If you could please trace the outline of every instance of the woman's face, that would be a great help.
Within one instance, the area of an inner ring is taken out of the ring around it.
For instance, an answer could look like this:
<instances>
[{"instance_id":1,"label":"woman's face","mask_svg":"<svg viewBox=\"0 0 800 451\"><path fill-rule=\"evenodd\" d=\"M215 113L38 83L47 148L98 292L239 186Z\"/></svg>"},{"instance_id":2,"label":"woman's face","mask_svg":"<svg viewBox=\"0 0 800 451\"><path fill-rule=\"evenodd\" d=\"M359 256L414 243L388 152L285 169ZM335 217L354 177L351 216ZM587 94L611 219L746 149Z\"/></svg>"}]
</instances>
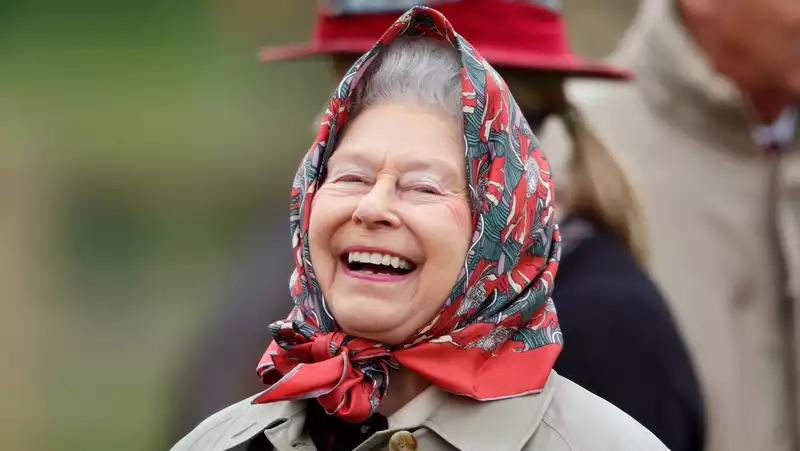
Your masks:
<instances>
[{"instance_id":1,"label":"woman's face","mask_svg":"<svg viewBox=\"0 0 800 451\"><path fill-rule=\"evenodd\" d=\"M468 201L463 138L460 122L423 108L398 104L378 104L368 108L348 123L343 137L329 161L326 179L315 195L310 216L309 242L312 264L321 289L339 326L349 334L389 344L401 343L433 318L452 289L463 265L471 239L471 213Z\"/></svg>"}]
</instances>

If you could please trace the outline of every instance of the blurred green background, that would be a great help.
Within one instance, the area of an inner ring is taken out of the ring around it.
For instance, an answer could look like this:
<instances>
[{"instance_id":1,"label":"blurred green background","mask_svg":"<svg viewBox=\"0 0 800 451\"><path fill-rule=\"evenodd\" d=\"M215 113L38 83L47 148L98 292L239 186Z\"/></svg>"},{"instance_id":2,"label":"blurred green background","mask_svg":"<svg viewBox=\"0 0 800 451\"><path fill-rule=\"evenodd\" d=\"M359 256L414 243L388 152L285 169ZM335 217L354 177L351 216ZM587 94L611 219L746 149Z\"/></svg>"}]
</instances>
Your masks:
<instances>
[{"instance_id":1,"label":"blurred green background","mask_svg":"<svg viewBox=\"0 0 800 451\"><path fill-rule=\"evenodd\" d=\"M221 302L220 286L255 237L260 218L271 211L283 216L293 171L311 139L311 122L333 86L327 60L262 65L254 58L260 45L304 41L310 34L315 3L309 0L143 1L135 2L10 0L0 3L0 340L4 365L0 377L0 450L148 450L161 448L172 409L168 396L184 351L191 348L201 320L213 302ZM611 50L635 11L636 0L565 0L574 47L583 55L599 57Z\"/></svg>"}]
</instances>

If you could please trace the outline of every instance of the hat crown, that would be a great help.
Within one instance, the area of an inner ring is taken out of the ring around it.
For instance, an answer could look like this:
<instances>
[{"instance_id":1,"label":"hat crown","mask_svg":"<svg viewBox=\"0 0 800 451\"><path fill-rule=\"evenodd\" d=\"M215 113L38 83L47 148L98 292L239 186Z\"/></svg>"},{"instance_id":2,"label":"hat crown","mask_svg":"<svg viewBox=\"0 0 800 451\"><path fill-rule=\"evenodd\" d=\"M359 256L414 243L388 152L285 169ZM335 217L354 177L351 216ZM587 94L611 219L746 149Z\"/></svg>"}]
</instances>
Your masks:
<instances>
[{"instance_id":1,"label":"hat crown","mask_svg":"<svg viewBox=\"0 0 800 451\"><path fill-rule=\"evenodd\" d=\"M461 2L469 3L469 0L320 0L319 2L327 15L353 15L376 14L399 13L403 12L415 6L425 6L435 8L444 4L463 3ZM561 13L562 9L562 0L496 0L499 2L516 3L542 7L557 13Z\"/></svg>"},{"instance_id":2,"label":"hat crown","mask_svg":"<svg viewBox=\"0 0 800 451\"><path fill-rule=\"evenodd\" d=\"M562 10L562 0L319 0L311 43L263 50L260 55L262 61L291 59L318 54L361 54L371 49L389 25L412 6L422 6L434 9L445 16L458 29L458 33L468 38L475 48L491 63L498 66L553 71L569 75L619 79L631 78L628 72L601 64L585 61L571 51Z\"/></svg>"}]
</instances>

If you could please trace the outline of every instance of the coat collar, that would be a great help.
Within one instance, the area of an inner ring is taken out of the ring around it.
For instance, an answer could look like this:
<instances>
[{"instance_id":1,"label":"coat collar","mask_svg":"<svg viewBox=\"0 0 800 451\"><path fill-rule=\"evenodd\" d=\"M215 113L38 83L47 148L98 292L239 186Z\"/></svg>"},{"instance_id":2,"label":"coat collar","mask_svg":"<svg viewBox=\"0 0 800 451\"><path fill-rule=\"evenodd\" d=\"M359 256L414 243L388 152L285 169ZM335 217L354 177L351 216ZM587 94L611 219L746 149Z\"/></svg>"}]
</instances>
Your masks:
<instances>
[{"instance_id":1,"label":"coat collar","mask_svg":"<svg viewBox=\"0 0 800 451\"><path fill-rule=\"evenodd\" d=\"M552 400L555 386L559 376L552 370L542 391L538 394L485 402L445 393L446 400L421 424L433 431L457 449L464 451L495 449L522 449L531 438L540 424Z\"/></svg>"},{"instance_id":2,"label":"coat collar","mask_svg":"<svg viewBox=\"0 0 800 451\"><path fill-rule=\"evenodd\" d=\"M200 424L196 430L185 439L191 439L191 443L186 443L187 448L179 447L175 448L192 450L197 449L212 451L227 451L251 440L259 434L268 431L283 437L299 440L304 423L305 411L305 405L303 401L289 402L280 402L265 404L254 404L253 402L260 394L244 400L216 414Z\"/></svg>"},{"instance_id":3,"label":"coat collar","mask_svg":"<svg viewBox=\"0 0 800 451\"><path fill-rule=\"evenodd\" d=\"M389 430L380 433L388 435L399 430L411 430L423 427L430 430L457 449L467 451L491 449L521 449L533 436L553 398L554 389L558 376L553 370L542 391L538 394L492 401L479 401L448 393L434 386L430 387L389 418ZM227 429L210 449L217 451L227 451L250 440L263 431L277 449L289 449L296 445L310 440L304 430L306 409L306 401L281 402L265 404L251 404L255 396L240 403L242 407L234 412L219 425Z\"/></svg>"},{"instance_id":4,"label":"coat collar","mask_svg":"<svg viewBox=\"0 0 800 451\"><path fill-rule=\"evenodd\" d=\"M645 0L635 21L624 37L620 46L611 59L617 64L629 68L635 75L635 83L645 102L661 115L699 139L722 143L724 148L731 151L761 154L762 150L753 137L753 132L758 124L748 103L742 94L731 81L716 72L708 58L696 44L680 18L676 0ZM800 147L800 136L795 136L792 147Z\"/></svg>"}]
</instances>

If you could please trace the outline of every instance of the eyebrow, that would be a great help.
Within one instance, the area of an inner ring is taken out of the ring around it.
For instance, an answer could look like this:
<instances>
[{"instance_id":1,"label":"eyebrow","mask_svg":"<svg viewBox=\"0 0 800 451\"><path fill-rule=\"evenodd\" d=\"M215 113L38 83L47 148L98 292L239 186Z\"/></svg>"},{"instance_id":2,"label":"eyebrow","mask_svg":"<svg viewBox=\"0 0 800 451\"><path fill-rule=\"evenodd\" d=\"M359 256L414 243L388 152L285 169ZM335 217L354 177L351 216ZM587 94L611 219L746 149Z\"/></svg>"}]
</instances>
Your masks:
<instances>
[{"instance_id":1,"label":"eyebrow","mask_svg":"<svg viewBox=\"0 0 800 451\"><path fill-rule=\"evenodd\" d=\"M442 160L435 158L424 160L415 160L403 163L400 169L405 173L410 172L433 172L439 175L444 179L441 181L449 184L458 180L458 168L451 164Z\"/></svg>"},{"instance_id":2,"label":"eyebrow","mask_svg":"<svg viewBox=\"0 0 800 451\"><path fill-rule=\"evenodd\" d=\"M445 179L442 181L450 183L458 180L458 168L456 166L436 157L432 157L425 159L418 159L409 161L405 161L398 165L398 169L403 173L419 171L417 172L431 171L440 175ZM373 159L363 155L363 153L357 153L348 151L343 154L334 153L328 163L346 164L353 164L364 167L374 168L378 163ZM338 154L339 158L335 158Z\"/></svg>"},{"instance_id":3,"label":"eyebrow","mask_svg":"<svg viewBox=\"0 0 800 451\"><path fill-rule=\"evenodd\" d=\"M348 152L344 152L339 151L332 154L328 161L328 167L333 163L341 164L346 163L367 167L374 167L377 163L372 159L365 157L362 153Z\"/></svg>"}]
</instances>

